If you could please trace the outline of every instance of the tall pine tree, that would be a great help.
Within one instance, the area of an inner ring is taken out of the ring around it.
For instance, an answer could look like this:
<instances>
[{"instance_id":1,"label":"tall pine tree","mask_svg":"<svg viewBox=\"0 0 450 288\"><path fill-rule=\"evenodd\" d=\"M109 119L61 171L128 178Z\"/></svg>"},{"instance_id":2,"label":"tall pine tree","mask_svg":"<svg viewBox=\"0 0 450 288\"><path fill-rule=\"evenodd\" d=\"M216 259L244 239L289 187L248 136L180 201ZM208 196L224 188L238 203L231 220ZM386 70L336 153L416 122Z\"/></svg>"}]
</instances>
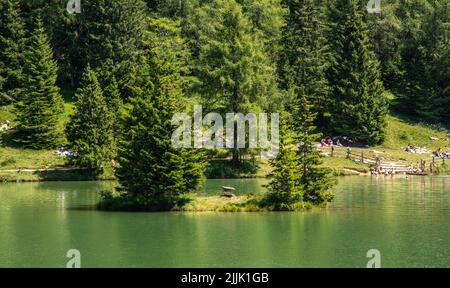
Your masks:
<instances>
[{"instance_id":1,"label":"tall pine tree","mask_svg":"<svg viewBox=\"0 0 450 288\"><path fill-rule=\"evenodd\" d=\"M148 75L148 83L140 89L141 93L131 100L132 107L124 119L125 131L119 146L119 167L116 172L121 186L125 192L121 199L131 199L132 206L136 209L170 209L182 194L193 191L198 187L202 180L204 165L197 151L185 148L177 148L172 145L171 137L175 129L172 125L171 120L175 113L183 111L183 91L182 86L183 80L180 74L183 60L179 58L179 50L171 44L176 42L175 38L182 34L179 25L167 19L151 20L149 36Z\"/></svg>"},{"instance_id":2,"label":"tall pine tree","mask_svg":"<svg viewBox=\"0 0 450 288\"><path fill-rule=\"evenodd\" d=\"M73 164L95 170L99 172L105 167L112 158L115 151L113 133L113 118L106 101L97 78L96 73L87 67L82 79L81 86L76 92L77 101L75 105L75 111L70 120L66 128L68 143L68 149L76 155L72 159Z\"/></svg>"},{"instance_id":3,"label":"tall pine tree","mask_svg":"<svg viewBox=\"0 0 450 288\"><path fill-rule=\"evenodd\" d=\"M426 56L426 76L422 79L427 97L423 107L422 113L426 118L435 122L450 123L450 117L449 108L450 106L450 28L450 5L448 1L442 0L437 0L433 2L433 11L425 16L424 31L423 49Z\"/></svg>"},{"instance_id":4,"label":"tall pine tree","mask_svg":"<svg viewBox=\"0 0 450 288\"><path fill-rule=\"evenodd\" d=\"M0 105L7 104L18 100L20 95L20 88L23 87L23 51L25 47L25 36L24 21L22 17L18 0L0 0L0 85Z\"/></svg>"},{"instance_id":5,"label":"tall pine tree","mask_svg":"<svg viewBox=\"0 0 450 288\"><path fill-rule=\"evenodd\" d=\"M378 61L369 44L367 27L364 21L365 6L358 0L337 0L335 5L331 5L330 17L331 25L330 40L333 53L333 61L329 70L329 78L332 88L332 104L330 105L332 113L331 127L334 132L343 135L367 138L370 144L380 143L384 138L385 116L388 110L387 101L383 92L383 87L380 77Z\"/></svg>"},{"instance_id":6,"label":"tall pine tree","mask_svg":"<svg viewBox=\"0 0 450 288\"><path fill-rule=\"evenodd\" d=\"M25 53L24 78L24 88L22 91L21 101L16 104L17 121L19 124L15 140L27 147L39 149L40 148L50 148L55 147L63 142L63 133L61 117L64 110L62 98L56 85L57 75L57 64L53 57L53 53L46 33L43 27L42 21L38 18L36 22L36 26L28 43Z\"/></svg>"},{"instance_id":7,"label":"tall pine tree","mask_svg":"<svg viewBox=\"0 0 450 288\"><path fill-rule=\"evenodd\" d=\"M269 162L273 168L271 175L273 178L269 184L268 189L268 193L264 204L274 206L274 210L292 210L292 205L299 202L303 201L303 197L304 191L300 181L302 175L297 158L296 147L293 139L291 122L290 118L293 117L286 111L281 111L280 116L280 131L279 151L277 156Z\"/></svg>"},{"instance_id":8,"label":"tall pine tree","mask_svg":"<svg viewBox=\"0 0 450 288\"><path fill-rule=\"evenodd\" d=\"M77 48L79 54L73 66L77 66L78 71L82 71L88 63L97 73L100 83L104 89L111 81L112 77L116 78L122 96L125 98L131 94L131 88L134 84L136 75L142 60L143 46L147 5L141 0L84 0L82 3L82 13L76 16L77 22Z\"/></svg>"},{"instance_id":9,"label":"tall pine tree","mask_svg":"<svg viewBox=\"0 0 450 288\"><path fill-rule=\"evenodd\" d=\"M287 24L284 30L284 47L283 51L284 67L284 85L288 90L295 86L298 93L307 95L308 99L313 106L313 111L317 113L319 124L324 124L324 115L327 111L329 92L329 84L326 78L326 72L328 56L325 36L325 28L323 16L321 9L314 0L288 0L289 13L287 19Z\"/></svg>"},{"instance_id":10,"label":"tall pine tree","mask_svg":"<svg viewBox=\"0 0 450 288\"><path fill-rule=\"evenodd\" d=\"M293 88L294 98L292 102L292 127L295 142L298 148L296 158L301 177L299 181L303 189L304 196L303 197L304 201L310 202L318 205L324 203L329 202L334 198L334 194L330 190L335 184L335 179L332 177L330 169L322 166L323 162L321 152L316 148L315 141L320 135L314 134L315 128L314 123L315 115L312 111L312 108L307 99L306 95L301 88Z\"/></svg>"},{"instance_id":11,"label":"tall pine tree","mask_svg":"<svg viewBox=\"0 0 450 288\"><path fill-rule=\"evenodd\" d=\"M396 104L397 109L419 117L425 120L435 122L448 122L449 117L447 109L450 99L449 95L450 65L450 45L448 29L449 17L449 5L448 1L442 0L435 0L430 7L425 7L424 2L417 10L417 6L420 2L413 6L402 7L402 11L405 21L404 38L402 50L402 61L401 65L403 74L401 85L397 91L399 97Z\"/></svg>"}]
</instances>

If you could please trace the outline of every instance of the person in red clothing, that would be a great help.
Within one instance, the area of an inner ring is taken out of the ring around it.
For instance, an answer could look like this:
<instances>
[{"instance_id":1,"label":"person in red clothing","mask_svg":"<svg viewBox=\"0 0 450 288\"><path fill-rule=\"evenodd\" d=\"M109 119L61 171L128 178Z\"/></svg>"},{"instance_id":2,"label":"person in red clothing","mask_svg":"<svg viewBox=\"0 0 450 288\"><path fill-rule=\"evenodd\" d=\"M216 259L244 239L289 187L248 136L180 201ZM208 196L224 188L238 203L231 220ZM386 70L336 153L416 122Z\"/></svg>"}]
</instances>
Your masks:
<instances>
[{"instance_id":1,"label":"person in red clothing","mask_svg":"<svg viewBox=\"0 0 450 288\"><path fill-rule=\"evenodd\" d=\"M334 145L333 144L333 142L331 138L331 137L328 137L327 141L327 145L330 146Z\"/></svg>"}]
</instances>

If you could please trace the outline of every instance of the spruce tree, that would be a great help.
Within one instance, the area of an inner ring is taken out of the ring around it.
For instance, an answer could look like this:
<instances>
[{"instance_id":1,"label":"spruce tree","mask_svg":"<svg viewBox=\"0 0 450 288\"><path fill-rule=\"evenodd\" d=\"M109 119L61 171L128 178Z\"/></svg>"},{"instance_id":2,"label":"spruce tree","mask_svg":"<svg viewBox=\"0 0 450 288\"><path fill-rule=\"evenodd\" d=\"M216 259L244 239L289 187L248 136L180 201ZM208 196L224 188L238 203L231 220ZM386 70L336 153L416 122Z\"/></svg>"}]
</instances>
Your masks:
<instances>
[{"instance_id":1,"label":"spruce tree","mask_svg":"<svg viewBox=\"0 0 450 288\"><path fill-rule=\"evenodd\" d=\"M24 21L21 14L19 3L17 0L0 0L0 85L0 103L1 105L10 103L19 100L20 93L20 89L23 85L23 51L25 47L25 36Z\"/></svg>"},{"instance_id":2,"label":"spruce tree","mask_svg":"<svg viewBox=\"0 0 450 288\"><path fill-rule=\"evenodd\" d=\"M399 88L400 81L402 76L400 67L401 61L400 53L401 51L401 45L402 22L398 17L397 12L401 4L397 1L384 1L382 4L382 13L374 13L367 15L367 23L370 35L369 40L380 63L381 78L384 85L387 89L394 91L394 89Z\"/></svg>"},{"instance_id":3,"label":"spruce tree","mask_svg":"<svg viewBox=\"0 0 450 288\"><path fill-rule=\"evenodd\" d=\"M300 181L302 175L297 158L296 147L293 138L290 117L293 117L286 111L281 111L280 116L280 133L279 150L276 157L269 162L273 168L271 175L272 179L268 187L268 193L264 204L272 206L273 205L276 210L291 210L293 204L303 201L303 197L304 191Z\"/></svg>"},{"instance_id":4,"label":"spruce tree","mask_svg":"<svg viewBox=\"0 0 450 288\"><path fill-rule=\"evenodd\" d=\"M301 176L299 181L303 189L304 196L303 197L304 201L313 203L317 205L329 202L334 198L334 194L330 190L335 184L335 179L332 177L330 169L322 166L323 162L321 152L315 147L315 140L321 136L314 133L315 129L314 122L315 116L305 94L302 89L294 88L293 92L294 96L292 107L292 128L295 142L298 148L296 158L298 165L299 173Z\"/></svg>"},{"instance_id":5,"label":"spruce tree","mask_svg":"<svg viewBox=\"0 0 450 288\"><path fill-rule=\"evenodd\" d=\"M142 57L145 26L145 20L147 8L145 3L141 0L84 0L82 3L82 13L76 16L77 24L77 47L79 55L77 63L73 63L78 66L77 70L82 70L88 63L97 73L100 82L103 88L110 83L112 76L116 78L122 96L125 98L131 94L130 90L135 80L134 78L141 63Z\"/></svg>"},{"instance_id":6,"label":"spruce tree","mask_svg":"<svg viewBox=\"0 0 450 288\"><path fill-rule=\"evenodd\" d=\"M116 174L122 188L125 192L121 199L128 199L135 209L170 209L182 194L194 191L201 184L204 164L196 150L184 148L178 148L172 145L171 137L176 127L170 123L174 113L183 111L183 96L182 81L179 68L183 66L177 50L173 45L169 45L181 32L179 25L167 19L162 19L158 21L151 21L148 48L148 73L147 84L141 88L137 96L131 99L131 109L126 115L124 121L125 131L119 145L118 155L119 165Z\"/></svg>"},{"instance_id":7,"label":"spruce tree","mask_svg":"<svg viewBox=\"0 0 450 288\"><path fill-rule=\"evenodd\" d=\"M36 22L36 26L29 40L25 54L24 77L24 88L22 91L21 101L16 104L17 121L19 124L15 139L26 147L38 149L41 148L51 148L55 147L63 142L63 133L61 117L64 110L63 101L56 84L57 76L57 64L53 57L53 53L41 20L39 18Z\"/></svg>"},{"instance_id":8,"label":"spruce tree","mask_svg":"<svg viewBox=\"0 0 450 288\"><path fill-rule=\"evenodd\" d=\"M369 44L367 27L364 21L365 5L360 5L358 0L339 0L331 7L331 23L332 27L330 35L331 46L333 53L333 60L329 70L329 78L332 88L332 102L330 106L332 112L331 127L336 134L360 137L366 138L370 144L380 143L384 138L385 115L387 114L387 101L383 92L383 86L380 80L379 64Z\"/></svg>"},{"instance_id":9,"label":"spruce tree","mask_svg":"<svg viewBox=\"0 0 450 288\"><path fill-rule=\"evenodd\" d=\"M295 86L299 93L307 95L308 99L313 106L313 111L317 113L319 124L324 124L324 115L327 111L328 98L330 97L329 84L326 78L326 72L328 56L326 43L324 35L325 29L324 21L321 9L314 0L288 0L289 13L287 19L287 24L284 30L284 47L283 51L284 67L284 85L288 90Z\"/></svg>"},{"instance_id":10,"label":"spruce tree","mask_svg":"<svg viewBox=\"0 0 450 288\"><path fill-rule=\"evenodd\" d=\"M450 5L448 1L443 0L433 1L433 11L425 17L423 28L424 32L424 48L423 50L426 54L426 77L422 78L427 98L423 106L422 115L435 122L450 123L450 114L449 112L450 102L450 32L449 24L450 22Z\"/></svg>"},{"instance_id":11,"label":"spruce tree","mask_svg":"<svg viewBox=\"0 0 450 288\"><path fill-rule=\"evenodd\" d=\"M427 97L422 84L422 80L426 74L426 70L423 50L421 47L423 38L421 25L424 21L425 16L429 10L428 4L426 0L414 0L416 1L400 0L399 7L397 13L402 21L401 46L400 53L401 57L401 61L400 65L402 76L398 84L394 90L397 96L393 105L396 110L412 115L416 117L420 115L421 106L425 103Z\"/></svg>"},{"instance_id":12,"label":"spruce tree","mask_svg":"<svg viewBox=\"0 0 450 288\"><path fill-rule=\"evenodd\" d=\"M442 0L440 1L434 1L429 9L422 9L423 11L417 15L406 17L404 38L405 37L402 53L402 65L404 76L401 82L401 88L398 92L400 96L396 108L421 118L428 121L447 123L449 118L447 108L450 100L448 96L449 92L450 65L448 28L446 27L449 17L449 6L448 1ZM407 107L407 109L402 109L402 107ZM413 8L405 9L408 11Z\"/></svg>"},{"instance_id":13,"label":"spruce tree","mask_svg":"<svg viewBox=\"0 0 450 288\"><path fill-rule=\"evenodd\" d=\"M87 67L82 79L80 88L76 91L77 102L75 104L75 110L66 128L68 143L68 149L76 155L71 160L75 165L92 169L99 172L106 166L113 156L114 147L112 114L103 95L102 91L95 72Z\"/></svg>"},{"instance_id":14,"label":"spruce tree","mask_svg":"<svg viewBox=\"0 0 450 288\"><path fill-rule=\"evenodd\" d=\"M123 103L117 81L113 76L110 82L104 89L103 94L106 102L110 113L112 125L113 137L113 142L114 142L111 146L113 150L112 153L113 157L115 157L117 151L116 150L117 144L121 136L123 128L121 121L121 114L123 110Z\"/></svg>"}]
</instances>

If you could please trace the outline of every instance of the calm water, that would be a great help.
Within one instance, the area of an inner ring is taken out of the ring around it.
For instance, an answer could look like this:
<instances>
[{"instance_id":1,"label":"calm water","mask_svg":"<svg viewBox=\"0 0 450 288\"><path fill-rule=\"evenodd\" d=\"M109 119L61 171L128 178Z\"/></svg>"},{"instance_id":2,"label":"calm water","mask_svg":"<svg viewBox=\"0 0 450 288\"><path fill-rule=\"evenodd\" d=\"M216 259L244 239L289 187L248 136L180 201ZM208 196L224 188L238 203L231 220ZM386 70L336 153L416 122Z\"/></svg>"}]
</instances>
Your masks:
<instances>
[{"instance_id":1,"label":"calm water","mask_svg":"<svg viewBox=\"0 0 450 288\"><path fill-rule=\"evenodd\" d=\"M336 190L337 196L331 208L321 211L293 213L122 213L100 212L87 209L97 201L97 191L115 184L86 182L10 184L0 184L0 267L65 267L68 260L65 256L69 249L81 250L82 267L365 267L367 262L366 253L371 248L381 250L382 267L450 267L450 177L376 178L366 177L340 177ZM208 180L202 193L219 193L221 185L234 186L241 193L260 193L265 180Z\"/></svg>"}]
</instances>

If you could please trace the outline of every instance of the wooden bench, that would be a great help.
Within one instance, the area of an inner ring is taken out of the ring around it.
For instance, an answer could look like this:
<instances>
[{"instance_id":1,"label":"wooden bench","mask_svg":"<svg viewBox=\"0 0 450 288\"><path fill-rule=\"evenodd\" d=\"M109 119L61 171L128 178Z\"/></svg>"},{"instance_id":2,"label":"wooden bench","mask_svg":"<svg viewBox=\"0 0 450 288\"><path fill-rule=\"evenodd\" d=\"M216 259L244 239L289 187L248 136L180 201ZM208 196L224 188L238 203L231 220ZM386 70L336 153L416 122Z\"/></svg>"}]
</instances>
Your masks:
<instances>
[{"instance_id":1,"label":"wooden bench","mask_svg":"<svg viewBox=\"0 0 450 288\"><path fill-rule=\"evenodd\" d=\"M232 192L234 192L237 190L233 187L222 186L222 188L223 192L221 196L223 197L232 198L237 196Z\"/></svg>"}]
</instances>

